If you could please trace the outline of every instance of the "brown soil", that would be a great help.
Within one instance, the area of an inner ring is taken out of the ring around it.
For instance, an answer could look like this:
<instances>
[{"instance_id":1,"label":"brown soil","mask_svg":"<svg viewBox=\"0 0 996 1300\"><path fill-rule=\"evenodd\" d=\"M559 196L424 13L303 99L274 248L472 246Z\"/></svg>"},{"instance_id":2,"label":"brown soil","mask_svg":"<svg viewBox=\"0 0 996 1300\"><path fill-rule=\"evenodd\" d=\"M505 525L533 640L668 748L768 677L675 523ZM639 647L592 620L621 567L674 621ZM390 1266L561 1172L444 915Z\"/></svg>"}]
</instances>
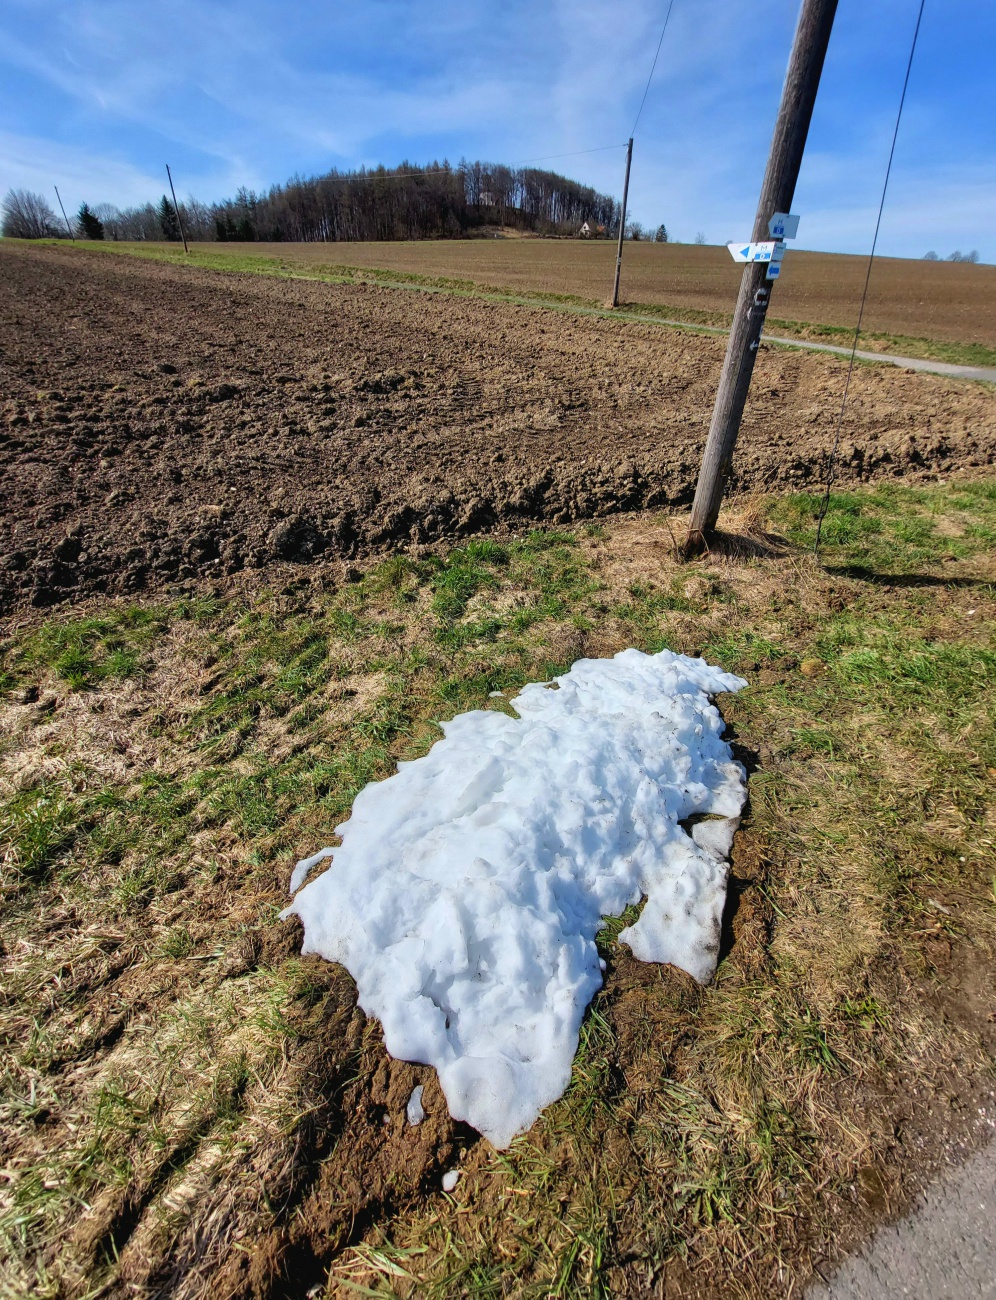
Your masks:
<instances>
[{"instance_id":1,"label":"brown soil","mask_svg":"<svg viewBox=\"0 0 996 1300\"><path fill-rule=\"evenodd\" d=\"M321 265L341 265L458 278L512 290L574 295L603 302L611 293L616 247L609 241L496 239L482 240L316 244L200 245L215 253L221 248L251 256L271 256L312 270ZM996 266L876 258L863 323L866 331L996 346ZM724 247L641 243L626 244L621 283L621 301L714 312L727 321L735 303L742 271ZM771 317L854 329L867 270L866 257L790 250L772 300Z\"/></svg>"},{"instance_id":2,"label":"brown soil","mask_svg":"<svg viewBox=\"0 0 996 1300\"><path fill-rule=\"evenodd\" d=\"M686 503L692 490L724 346L719 340L608 320L570 317L548 311L358 286L343 287L174 268L143 261L51 249L5 248L0 294L0 355L3 359L2 492L6 507L0 526L0 608L26 602L43 605L86 592L126 592L286 561L338 558L539 520L562 523L628 509ZM991 464L996 452L996 394L986 386L875 367L859 367L852 383L838 475L843 481L895 475L920 476ZM843 386L845 364L837 358L762 349L737 460L734 488L798 487L820 481Z\"/></svg>"}]
</instances>

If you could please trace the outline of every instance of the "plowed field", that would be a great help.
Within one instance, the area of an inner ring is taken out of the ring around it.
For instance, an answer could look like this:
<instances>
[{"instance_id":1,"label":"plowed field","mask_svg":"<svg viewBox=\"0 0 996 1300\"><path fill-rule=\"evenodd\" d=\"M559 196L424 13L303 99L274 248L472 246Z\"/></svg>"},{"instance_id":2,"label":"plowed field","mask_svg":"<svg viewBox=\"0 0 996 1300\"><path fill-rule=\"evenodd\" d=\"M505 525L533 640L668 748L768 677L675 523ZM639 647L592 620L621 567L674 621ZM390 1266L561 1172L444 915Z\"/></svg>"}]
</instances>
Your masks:
<instances>
[{"instance_id":1,"label":"plowed field","mask_svg":"<svg viewBox=\"0 0 996 1300\"><path fill-rule=\"evenodd\" d=\"M0 602L46 604L78 593L130 591L285 561L342 560L383 549L543 520L563 522L646 506L661 507L688 502L713 401L725 340L527 307L382 289L222 274L69 250L7 246L0 253L0 362L2 366ZM992 464L996 451L996 393L986 386L876 367L859 367L852 383L838 476L846 482L884 476L922 477ZM840 402L845 364L837 357L762 349L736 464L735 488L797 487L819 481Z\"/></svg>"},{"instance_id":2,"label":"plowed field","mask_svg":"<svg viewBox=\"0 0 996 1300\"><path fill-rule=\"evenodd\" d=\"M512 291L571 295L602 302L610 296L617 248L608 241L520 239L314 244L199 245L201 249L238 255L275 257L306 270L330 264L463 279ZM996 266L878 258L873 266L863 330L996 348ZM620 301L704 312L726 325L735 302L742 272L724 247L635 243L625 244ZM866 257L790 250L772 301L771 318L853 329L867 271Z\"/></svg>"}]
</instances>

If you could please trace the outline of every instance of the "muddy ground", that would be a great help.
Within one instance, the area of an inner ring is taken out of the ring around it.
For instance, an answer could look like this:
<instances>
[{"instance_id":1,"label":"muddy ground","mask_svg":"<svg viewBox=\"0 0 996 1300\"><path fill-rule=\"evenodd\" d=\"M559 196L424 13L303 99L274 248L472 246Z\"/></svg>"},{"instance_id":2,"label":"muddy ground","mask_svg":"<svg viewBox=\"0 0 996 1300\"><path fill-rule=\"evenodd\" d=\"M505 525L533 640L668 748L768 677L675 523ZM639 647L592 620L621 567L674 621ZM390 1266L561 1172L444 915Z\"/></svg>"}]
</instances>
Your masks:
<instances>
[{"instance_id":1,"label":"muddy ground","mask_svg":"<svg viewBox=\"0 0 996 1300\"><path fill-rule=\"evenodd\" d=\"M75 251L7 246L0 254L0 496L0 609L53 603L83 594L135 592L285 562L335 561L471 533L687 503L691 494L724 349L723 339L543 310L360 286L337 286L198 271ZM924 478L992 464L996 455L996 392L989 386L861 365L853 377L837 475L841 483L883 477ZM820 483L844 385L845 363L839 358L762 348L733 481L739 491Z\"/></svg>"}]
</instances>

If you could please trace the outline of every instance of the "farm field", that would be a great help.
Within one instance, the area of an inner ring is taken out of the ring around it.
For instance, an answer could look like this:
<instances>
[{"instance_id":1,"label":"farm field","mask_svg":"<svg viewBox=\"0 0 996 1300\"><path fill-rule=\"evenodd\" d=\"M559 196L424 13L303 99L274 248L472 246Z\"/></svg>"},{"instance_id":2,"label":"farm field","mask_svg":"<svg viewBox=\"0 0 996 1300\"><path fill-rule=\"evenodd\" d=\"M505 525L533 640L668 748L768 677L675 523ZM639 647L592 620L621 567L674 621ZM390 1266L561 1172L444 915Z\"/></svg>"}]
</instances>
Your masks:
<instances>
[{"instance_id":1,"label":"farm field","mask_svg":"<svg viewBox=\"0 0 996 1300\"><path fill-rule=\"evenodd\" d=\"M296 244L289 256L304 265L325 260L356 267L374 267L466 279L507 288L573 295L600 302L610 295L617 247L611 241L501 239L399 243L335 244L334 248ZM876 260L865 319L869 330L996 346L996 267L884 258ZM621 301L676 306L712 314L725 323L735 301L741 273L724 246L664 245L638 242L625 244ZM867 267L867 258L790 250L784 276L774 290L772 316L853 329ZM239 252L288 256L288 248L277 245L240 245Z\"/></svg>"},{"instance_id":2,"label":"farm field","mask_svg":"<svg viewBox=\"0 0 996 1300\"><path fill-rule=\"evenodd\" d=\"M367 285L335 285L174 267L142 259L65 249L0 248L0 345L4 374L0 602L41 605L76 594L137 590L316 558L343 563L369 553L546 521L560 525L625 509L682 505L690 500L723 353L723 340L658 327L443 295L430 297ZM923 478L986 467L996 455L996 388L986 385L861 365L854 375L837 475L840 481ZM805 486L821 480L842 392L846 363L829 356L763 348L734 470L739 491Z\"/></svg>"},{"instance_id":3,"label":"farm field","mask_svg":"<svg viewBox=\"0 0 996 1300\"><path fill-rule=\"evenodd\" d=\"M813 557L816 512L847 365L837 356L763 348L717 549L690 564L675 559L725 345L715 337L540 306L194 267L94 250L0 244L0 601L0 1294L67 1300L331 1300L346 1296L796 1300L810 1277L915 1198L926 1179L991 1138L996 1092L996 819L996 386L858 365L819 557ZM606 981L587 1012L568 1092L504 1153L449 1117L432 1069L389 1059L343 968L301 954L301 925L279 921L294 861L327 844L361 788L433 745L440 722L470 708L503 709L515 688L628 646L700 655L749 680L745 691L717 701L749 780L749 808L735 840L717 978L704 989L674 967L637 963L616 938L630 914L601 932ZM405 1103L422 1083L426 1119L410 1127Z\"/></svg>"},{"instance_id":4,"label":"farm field","mask_svg":"<svg viewBox=\"0 0 996 1300\"><path fill-rule=\"evenodd\" d=\"M562 296L592 305L603 304L611 293L616 247L610 241L513 239L316 244L214 244L193 246L193 260L208 259L215 265L270 262L291 272L310 273L353 271L473 285L516 294ZM996 364L996 266L879 258L874 265L864 323L864 347L983 366ZM620 300L623 309L658 311L671 318L728 326L741 275L725 247L636 243L625 245ZM866 257L822 254L790 249L773 297L768 332L797 333L803 337L850 344L867 268ZM175 258L176 246L158 245L155 252ZM145 254L150 245L117 245Z\"/></svg>"}]
</instances>

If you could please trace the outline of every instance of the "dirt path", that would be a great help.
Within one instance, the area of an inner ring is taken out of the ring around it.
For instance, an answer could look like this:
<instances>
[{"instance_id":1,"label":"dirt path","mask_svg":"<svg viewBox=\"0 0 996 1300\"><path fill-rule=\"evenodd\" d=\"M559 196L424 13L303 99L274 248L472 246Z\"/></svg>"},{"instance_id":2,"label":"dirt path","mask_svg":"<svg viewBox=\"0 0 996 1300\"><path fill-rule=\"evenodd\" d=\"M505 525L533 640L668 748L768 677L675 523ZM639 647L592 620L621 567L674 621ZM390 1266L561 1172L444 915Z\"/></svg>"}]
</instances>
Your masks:
<instances>
[{"instance_id":1,"label":"dirt path","mask_svg":"<svg viewBox=\"0 0 996 1300\"><path fill-rule=\"evenodd\" d=\"M479 532L521 528L536 520L562 523L638 508L682 505L690 499L724 348L722 339L523 306L207 271L50 248L7 247L0 251L0 492L7 506L0 524L0 609L27 602L40 606L86 592L129 592L289 561L335 560ZM861 369L853 380L838 479L924 477L992 464L996 456L996 391L928 375L912 377L885 366ZM734 489L796 488L820 482L844 379L842 360L823 354L768 347L761 354L735 468Z\"/></svg>"},{"instance_id":2,"label":"dirt path","mask_svg":"<svg viewBox=\"0 0 996 1300\"><path fill-rule=\"evenodd\" d=\"M808 1289L805 1300L891 1300L900 1296L912 1300L981 1300L996 1297L996 1144L991 1144L928 1191L920 1208L896 1224L880 1231L865 1251L847 1261L829 1283Z\"/></svg>"}]
</instances>

